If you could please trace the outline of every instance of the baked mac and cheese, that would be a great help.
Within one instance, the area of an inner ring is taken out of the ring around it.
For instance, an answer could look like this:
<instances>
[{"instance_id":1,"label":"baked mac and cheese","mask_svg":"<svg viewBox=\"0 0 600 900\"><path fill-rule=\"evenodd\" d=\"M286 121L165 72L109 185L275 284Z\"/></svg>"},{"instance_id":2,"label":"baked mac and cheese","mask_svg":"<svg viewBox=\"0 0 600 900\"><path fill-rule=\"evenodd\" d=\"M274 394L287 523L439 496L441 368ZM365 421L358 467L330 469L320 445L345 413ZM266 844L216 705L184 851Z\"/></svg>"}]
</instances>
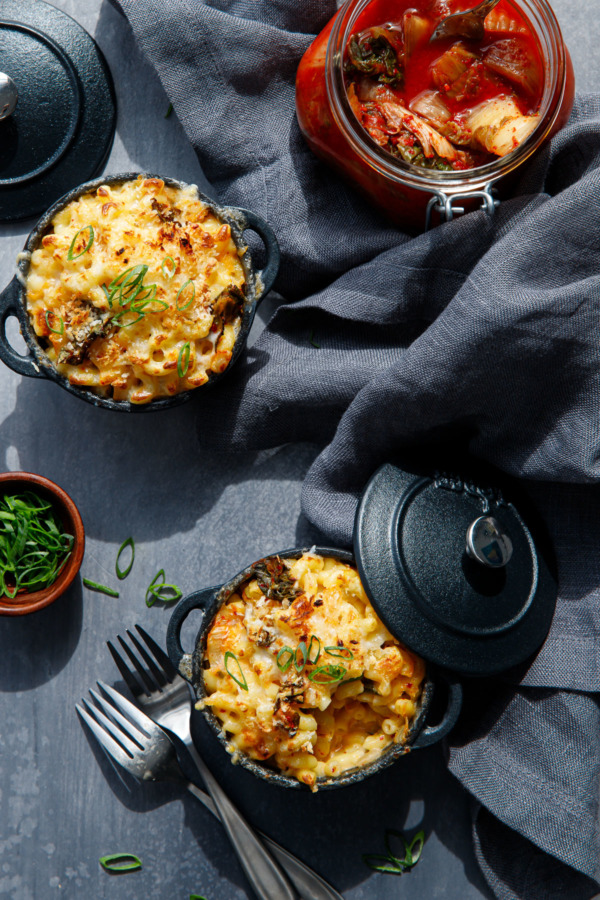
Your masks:
<instances>
[{"instance_id":1,"label":"baked mac and cheese","mask_svg":"<svg viewBox=\"0 0 600 900\"><path fill-rule=\"evenodd\" d=\"M349 770L369 765L394 744L405 743L418 708L425 672L425 662L397 641L376 616L353 565L309 552L296 559L270 558L254 565L252 575L219 610L208 632L203 667L205 695L198 703L198 708L210 708L225 732L229 751L273 764L277 769L316 790L319 778L332 779Z\"/></svg>"},{"instance_id":2,"label":"baked mac and cheese","mask_svg":"<svg viewBox=\"0 0 600 900\"><path fill-rule=\"evenodd\" d=\"M55 215L38 248L32 252L26 282L27 308L36 335L56 369L73 385L90 389L103 396L140 404L204 385L212 373L221 373L228 366L240 327L245 300L245 273L229 225L223 222L198 198L195 186L169 187L160 179L140 176L135 180L103 185L73 201Z\"/></svg>"}]
</instances>

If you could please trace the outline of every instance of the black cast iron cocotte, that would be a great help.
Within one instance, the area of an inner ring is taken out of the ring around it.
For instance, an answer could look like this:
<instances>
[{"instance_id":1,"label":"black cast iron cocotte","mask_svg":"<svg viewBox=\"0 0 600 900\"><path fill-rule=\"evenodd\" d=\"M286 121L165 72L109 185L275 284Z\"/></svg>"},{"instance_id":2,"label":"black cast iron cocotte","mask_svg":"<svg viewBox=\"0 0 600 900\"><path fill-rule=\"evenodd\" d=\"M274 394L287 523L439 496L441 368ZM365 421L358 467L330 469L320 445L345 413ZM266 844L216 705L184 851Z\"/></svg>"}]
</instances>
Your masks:
<instances>
[{"instance_id":1,"label":"black cast iron cocotte","mask_svg":"<svg viewBox=\"0 0 600 900\"><path fill-rule=\"evenodd\" d=\"M337 777L317 778L317 789L330 789L354 784L382 770L410 751L431 745L441 740L456 724L462 704L462 687L460 682L447 673L442 674L427 664L426 673L417 713L410 727L408 738L405 744L392 744L378 759L366 766L349 770ZM203 662L208 634L218 611L253 573L254 564L242 571L225 584L204 589L189 595L179 602L172 614L168 626L166 640L169 657L177 669L192 685L199 701L206 696L203 677ZM270 766L240 752L238 763L260 778L278 786L297 789L306 789L297 779L287 776ZM186 653L181 644L181 630L186 619L194 609L203 612L202 622L191 654ZM427 720L436 686L443 684L447 689L447 702L441 721L429 726ZM309 552L354 564L354 557L350 552L333 548L312 547ZM228 740L219 721L209 707L201 711L223 746L227 746ZM310 548L295 548L277 553L265 558L300 558Z\"/></svg>"},{"instance_id":2,"label":"black cast iron cocotte","mask_svg":"<svg viewBox=\"0 0 600 900\"><path fill-rule=\"evenodd\" d=\"M97 407L128 412L152 412L176 406L189 400L195 394L215 384L228 373L243 351L259 303L270 290L278 273L280 261L280 251L276 237L270 226L257 214L241 208L220 206L198 191L198 197L220 221L230 226L232 238L238 249L244 251L240 258L246 281L246 296L240 329L229 364L222 373L211 373L208 382L199 388L182 392L171 397L158 398L142 405L101 396L88 389L71 385L67 378L58 372L40 344L31 325L27 308L25 282L29 268L29 254L38 248L55 215L71 202L103 185L114 185L137 179L140 175L145 178L160 178L167 186L179 189L190 186L171 178L143 173L126 173L106 176L82 184L63 196L45 212L27 238L23 254L18 258L16 275L0 295L0 359L16 373L30 377L51 379L65 390ZM255 268L248 248L243 236L246 230L252 230L259 235L265 245L266 261L261 271ZM10 316L16 317L30 354L25 356L16 352L7 339L6 324Z\"/></svg>"}]
</instances>

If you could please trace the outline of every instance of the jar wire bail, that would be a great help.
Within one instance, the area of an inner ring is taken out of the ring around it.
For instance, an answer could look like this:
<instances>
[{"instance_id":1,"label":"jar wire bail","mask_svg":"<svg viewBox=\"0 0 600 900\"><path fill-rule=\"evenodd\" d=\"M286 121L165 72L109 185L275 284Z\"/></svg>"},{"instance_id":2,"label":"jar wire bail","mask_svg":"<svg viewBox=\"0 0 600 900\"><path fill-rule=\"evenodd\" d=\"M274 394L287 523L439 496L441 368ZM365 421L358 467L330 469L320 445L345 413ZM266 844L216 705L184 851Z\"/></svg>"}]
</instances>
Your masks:
<instances>
[{"instance_id":1,"label":"jar wire bail","mask_svg":"<svg viewBox=\"0 0 600 900\"><path fill-rule=\"evenodd\" d=\"M493 182L488 182L483 189L449 195L440 190L434 192L427 206L425 220L425 231L430 230L432 216L434 211L440 214L441 223L449 222L458 214L465 214L465 206L455 206L456 201L478 199L482 201L480 209L485 210L489 216L493 216L500 203L498 199L493 196Z\"/></svg>"}]
</instances>

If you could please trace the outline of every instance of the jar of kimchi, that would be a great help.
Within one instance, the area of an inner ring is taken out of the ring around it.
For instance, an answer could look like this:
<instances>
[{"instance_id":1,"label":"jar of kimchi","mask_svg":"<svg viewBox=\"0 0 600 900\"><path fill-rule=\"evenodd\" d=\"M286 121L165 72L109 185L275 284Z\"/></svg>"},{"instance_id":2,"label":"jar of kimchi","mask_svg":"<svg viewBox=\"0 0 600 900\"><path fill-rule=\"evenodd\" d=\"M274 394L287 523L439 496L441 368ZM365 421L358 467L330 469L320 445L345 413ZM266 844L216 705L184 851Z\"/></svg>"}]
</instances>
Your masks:
<instances>
[{"instance_id":1,"label":"jar of kimchi","mask_svg":"<svg viewBox=\"0 0 600 900\"><path fill-rule=\"evenodd\" d=\"M307 50L299 66L296 83L296 100L299 125L312 150L345 176L398 226L417 233L433 222L450 220L455 213L482 207L493 214L497 186L502 194L510 189L511 177L566 123L572 109L574 94L573 66L554 13L546 0L501 0L485 19L483 35L429 40L443 17L475 6L467 0L348 0Z\"/></svg>"}]
</instances>

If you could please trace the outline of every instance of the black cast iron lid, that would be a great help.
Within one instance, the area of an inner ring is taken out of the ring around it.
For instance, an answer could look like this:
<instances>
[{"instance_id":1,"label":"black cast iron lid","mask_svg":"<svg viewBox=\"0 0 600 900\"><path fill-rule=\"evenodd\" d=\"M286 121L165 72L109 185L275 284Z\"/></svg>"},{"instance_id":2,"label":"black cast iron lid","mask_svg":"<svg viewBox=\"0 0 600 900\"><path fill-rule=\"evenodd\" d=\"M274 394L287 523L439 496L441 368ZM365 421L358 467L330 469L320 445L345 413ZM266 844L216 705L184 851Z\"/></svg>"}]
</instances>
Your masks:
<instances>
[{"instance_id":1,"label":"black cast iron lid","mask_svg":"<svg viewBox=\"0 0 600 900\"><path fill-rule=\"evenodd\" d=\"M66 14L41 0L3 0L0 4L0 70L15 82L18 92L17 105L12 115L0 122L0 221L9 221L38 215L67 191L97 174L104 165L113 141L116 117L114 91L109 70L99 49L90 35Z\"/></svg>"},{"instance_id":2,"label":"black cast iron lid","mask_svg":"<svg viewBox=\"0 0 600 900\"><path fill-rule=\"evenodd\" d=\"M427 660L468 675L491 675L527 660L542 644L549 630L555 606L557 585L547 541L537 525L534 533L531 514L525 519L521 510L528 505L513 484L504 480L502 489L481 481L474 483L456 476L420 474L387 463L376 472L367 486L357 510L354 534L354 547L359 571L367 594L381 619L395 636Z\"/></svg>"}]
</instances>

